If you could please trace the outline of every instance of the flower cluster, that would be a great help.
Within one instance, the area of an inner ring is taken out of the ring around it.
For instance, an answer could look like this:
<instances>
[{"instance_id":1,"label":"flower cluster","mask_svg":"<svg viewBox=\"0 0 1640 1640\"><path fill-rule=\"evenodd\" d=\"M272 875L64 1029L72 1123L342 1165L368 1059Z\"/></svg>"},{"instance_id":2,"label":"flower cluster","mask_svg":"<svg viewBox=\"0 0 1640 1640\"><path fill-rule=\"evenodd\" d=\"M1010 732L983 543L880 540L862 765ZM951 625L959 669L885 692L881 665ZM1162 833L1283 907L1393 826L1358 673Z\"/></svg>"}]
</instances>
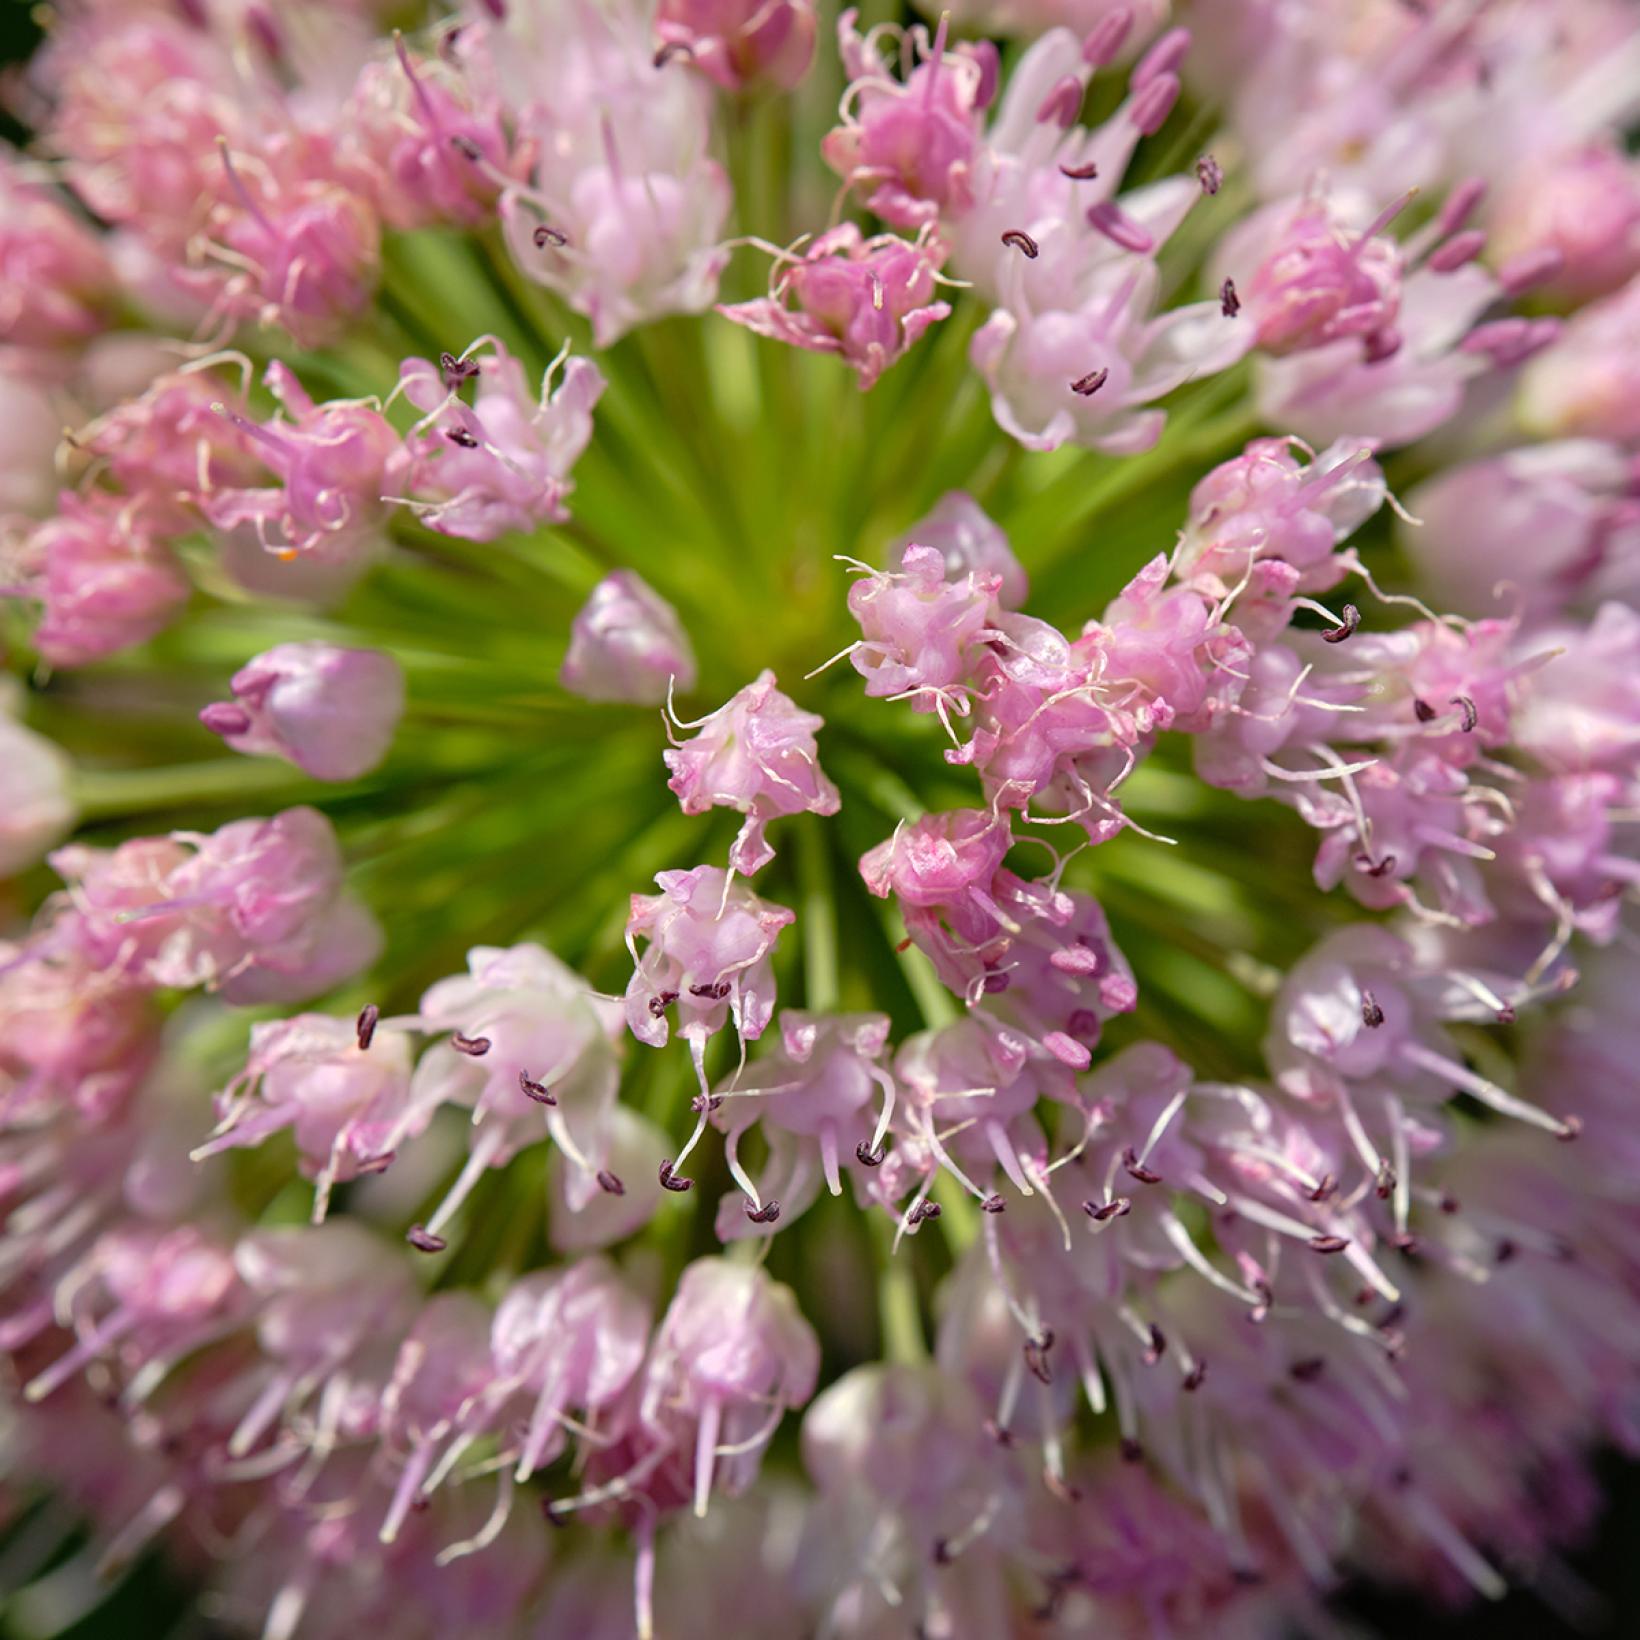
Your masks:
<instances>
[{"instance_id":1,"label":"flower cluster","mask_svg":"<svg viewBox=\"0 0 1640 1640\"><path fill-rule=\"evenodd\" d=\"M22 1617L264 1635L716 1635L1272 1637L1332 1623L1321 1602L1363 1576L1440 1600L1501 1597L1598 1522L1597 1451L1640 1452L1640 1043L1631 1040L1640 803L1640 18L1611 0L1440 7L1371 0L994 0L899 24L798 0L472 0L447 17L378 4L54 1L43 46L7 92L30 143L0 160L0 916L0 1539ZM124 1570L160 1552L185 1614Z\"/></svg>"}]
</instances>

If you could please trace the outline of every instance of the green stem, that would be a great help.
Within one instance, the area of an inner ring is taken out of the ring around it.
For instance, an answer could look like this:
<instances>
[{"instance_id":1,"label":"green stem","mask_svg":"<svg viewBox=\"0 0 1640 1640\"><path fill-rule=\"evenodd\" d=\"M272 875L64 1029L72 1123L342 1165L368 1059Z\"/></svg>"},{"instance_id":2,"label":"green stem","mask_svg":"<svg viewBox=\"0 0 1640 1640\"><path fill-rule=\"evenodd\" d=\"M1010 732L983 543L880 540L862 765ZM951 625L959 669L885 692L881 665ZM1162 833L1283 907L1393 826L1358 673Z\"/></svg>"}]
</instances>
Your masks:
<instances>
[{"instance_id":1,"label":"green stem","mask_svg":"<svg viewBox=\"0 0 1640 1640\"><path fill-rule=\"evenodd\" d=\"M827 835L818 816L806 816L798 834L798 861L803 900L805 998L808 1008L819 1013L837 1009L840 993L834 884Z\"/></svg>"},{"instance_id":2,"label":"green stem","mask_svg":"<svg viewBox=\"0 0 1640 1640\"><path fill-rule=\"evenodd\" d=\"M884 1357L895 1364L918 1365L928 1362L929 1354L909 1248L903 1244L897 1255L893 1250L895 1222L887 1214L873 1214L872 1221L880 1267L878 1280L879 1312Z\"/></svg>"}]
</instances>

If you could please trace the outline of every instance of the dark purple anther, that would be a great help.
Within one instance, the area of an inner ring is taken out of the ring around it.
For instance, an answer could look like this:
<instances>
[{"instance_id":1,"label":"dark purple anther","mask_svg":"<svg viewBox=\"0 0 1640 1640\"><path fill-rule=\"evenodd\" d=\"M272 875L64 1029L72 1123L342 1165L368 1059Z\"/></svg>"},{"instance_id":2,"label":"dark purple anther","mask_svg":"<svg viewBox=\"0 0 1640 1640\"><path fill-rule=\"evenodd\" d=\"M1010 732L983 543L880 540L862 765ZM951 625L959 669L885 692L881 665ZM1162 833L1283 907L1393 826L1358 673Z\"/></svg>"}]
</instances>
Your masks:
<instances>
[{"instance_id":1,"label":"dark purple anther","mask_svg":"<svg viewBox=\"0 0 1640 1640\"><path fill-rule=\"evenodd\" d=\"M356 1022L356 1034L358 1047L362 1050L367 1050L371 1045L380 1017L379 1008L374 1004L367 1004L358 1015Z\"/></svg>"},{"instance_id":2,"label":"dark purple anther","mask_svg":"<svg viewBox=\"0 0 1640 1640\"><path fill-rule=\"evenodd\" d=\"M1413 701L1414 714L1420 723L1427 723L1433 721L1438 715L1436 709L1423 699L1415 697Z\"/></svg>"},{"instance_id":3,"label":"dark purple anther","mask_svg":"<svg viewBox=\"0 0 1640 1640\"><path fill-rule=\"evenodd\" d=\"M541 224L534 229L532 237L536 248L541 249L549 245L561 248L568 244L568 236L561 231L546 224Z\"/></svg>"},{"instance_id":4,"label":"dark purple anther","mask_svg":"<svg viewBox=\"0 0 1640 1640\"><path fill-rule=\"evenodd\" d=\"M907 1215L907 1225L915 1226L926 1220L938 1219L941 1215L942 1209L939 1203L924 1199L916 1204Z\"/></svg>"},{"instance_id":5,"label":"dark purple anther","mask_svg":"<svg viewBox=\"0 0 1640 1640\"><path fill-rule=\"evenodd\" d=\"M1088 1200L1082 1203L1083 1211L1095 1222L1104 1223L1128 1213L1131 1208L1131 1200L1125 1197L1114 1197L1107 1203L1100 1205Z\"/></svg>"},{"instance_id":6,"label":"dark purple anther","mask_svg":"<svg viewBox=\"0 0 1640 1640\"><path fill-rule=\"evenodd\" d=\"M1362 618L1358 607L1351 603L1346 603L1343 607L1339 624L1332 629L1322 634L1323 640L1334 644L1342 642L1352 636L1360 627Z\"/></svg>"},{"instance_id":7,"label":"dark purple anther","mask_svg":"<svg viewBox=\"0 0 1640 1640\"><path fill-rule=\"evenodd\" d=\"M1461 730L1465 733L1472 733L1478 725L1478 711L1472 698L1466 695L1457 695L1451 698L1451 703L1458 706L1462 714Z\"/></svg>"},{"instance_id":8,"label":"dark purple anther","mask_svg":"<svg viewBox=\"0 0 1640 1640\"><path fill-rule=\"evenodd\" d=\"M1059 169L1062 175L1073 181L1090 180L1097 178L1099 174L1099 168L1096 162L1091 161L1082 165L1073 167L1060 164Z\"/></svg>"},{"instance_id":9,"label":"dark purple anther","mask_svg":"<svg viewBox=\"0 0 1640 1640\"><path fill-rule=\"evenodd\" d=\"M492 1045L489 1038L481 1036L469 1037L459 1032L454 1032L450 1038L451 1046L461 1053L470 1057L481 1057L488 1053Z\"/></svg>"},{"instance_id":10,"label":"dark purple anther","mask_svg":"<svg viewBox=\"0 0 1640 1640\"><path fill-rule=\"evenodd\" d=\"M879 1167L884 1159L884 1152L880 1147L874 1151L865 1141L861 1141L856 1148L856 1157L862 1166L873 1169Z\"/></svg>"},{"instance_id":11,"label":"dark purple anther","mask_svg":"<svg viewBox=\"0 0 1640 1640\"><path fill-rule=\"evenodd\" d=\"M1001 242L1019 250L1029 259L1035 260L1039 254L1039 247L1036 241L1027 233L1022 230L1012 229L1004 232L1000 235Z\"/></svg>"},{"instance_id":12,"label":"dark purple anther","mask_svg":"<svg viewBox=\"0 0 1640 1640\"><path fill-rule=\"evenodd\" d=\"M546 1085L532 1078L522 1069L519 1073L519 1084L521 1089L531 1100L544 1105L555 1106L558 1102Z\"/></svg>"},{"instance_id":13,"label":"dark purple anther","mask_svg":"<svg viewBox=\"0 0 1640 1640\"><path fill-rule=\"evenodd\" d=\"M1375 1029L1383 1025L1385 1018L1384 1012L1370 989L1362 988L1361 993L1361 1012L1364 1025L1369 1028Z\"/></svg>"},{"instance_id":14,"label":"dark purple anther","mask_svg":"<svg viewBox=\"0 0 1640 1640\"><path fill-rule=\"evenodd\" d=\"M748 1202L745 1207L746 1218L753 1224L772 1224L778 1220L780 1213L780 1203L772 1199L760 1208L755 1208Z\"/></svg>"},{"instance_id":15,"label":"dark purple anther","mask_svg":"<svg viewBox=\"0 0 1640 1640\"><path fill-rule=\"evenodd\" d=\"M1213 155L1209 153L1203 155L1198 161L1195 168L1197 176L1204 193L1209 196L1214 196L1219 192L1223 181L1223 170Z\"/></svg>"},{"instance_id":16,"label":"dark purple anther","mask_svg":"<svg viewBox=\"0 0 1640 1640\"><path fill-rule=\"evenodd\" d=\"M1227 277L1220 287L1220 298L1221 312L1225 318L1234 318L1239 314L1242 305L1233 280Z\"/></svg>"},{"instance_id":17,"label":"dark purple anther","mask_svg":"<svg viewBox=\"0 0 1640 1640\"><path fill-rule=\"evenodd\" d=\"M595 1175L596 1181L602 1191L613 1196L624 1196L626 1189L624 1183L619 1177L609 1170L600 1170Z\"/></svg>"},{"instance_id":18,"label":"dark purple anther","mask_svg":"<svg viewBox=\"0 0 1640 1640\"><path fill-rule=\"evenodd\" d=\"M435 1253L444 1250L448 1244L445 1239L430 1232L422 1225L416 1224L411 1226L406 1235L406 1240L416 1250L427 1253Z\"/></svg>"},{"instance_id":19,"label":"dark purple anther","mask_svg":"<svg viewBox=\"0 0 1640 1640\"><path fill-rule=\"evenodd\" d=\"M663 1189L676 1193L683 1193L693 1188L694 1180L677 1174L673 1171L674 1163L669 1159L663 1159L659 1165L658 1178Z\"/></svg>"},{"instance_id":20,"label":"dark purple anther","mask_svg":"<svg viewBox=\"0 0 1640 1640\"><path fill-rule=\"evenodd\" d=\"M1130 1146L1123 1151L1121 1159L1122 1165L1127 1172L1138 1181L1147 1185L1161 1183L1161 1176L1141 1162L1134 1148Z\"/></svg>"},{"instance_id":21,"label":"dark purple anther","mask_svg":"<svg viewBox=\"0 0 1640 1640\"><path fill-rule=\"evenodd\" d=\"M1056 1337L1053 1331L1045 1328L1039 1336L1025 1341L1022 1348L1027 1367L1042 1384L1050 1384L1053 1378L1047 1358L1048 1352L1052 1347Z\"/></svg>"},{"instance_id":22,"label":"dark purple anther","mask_svg":"<svg viewBox=\"0 0 1640 1640\"><path fill-rule=\"evenodd\" d=\"M1318 1234L1310 1238L1309 1245L1314 1251L1326 1255L1335 1254L1344 1250L1349 1244L1349 1238L1331 1234Z\"/></svg>"},{"instance_id":23,"label":"dark purple anther","mask_svg":"<svg viewBox=\"0 0 1640 1640\"><path fill-rule=\"evenodd\" d=\"M1088 373L1069 384L1072 392L1084 397L1092 397L1104 384L1109 376L1109 368L1099 368Z\"/></svg>"},{"instance_id":24,"label":"dark purple anther","mask_svg":"<svg viewBox=\"0 0 1640 1640\"><path fill-rule=\"evenodd\" d=\"M477 437L465 429L460 427L446 430L445 437L452 443L464 449L475 449L479 447L479 441Z\"/></svg>"},{"instance_id":25,"label":"dark purple anther","mask_svg":"<svg viewBox=\"0 0 1640 1640\"><path fill-rule=\"evenodd\" d=\"M999 1214L1005 1210L1005 1199L999 1194L993 1194L980 1202L981 1211L991 1214Z\"/></svg>"}]
</instances>

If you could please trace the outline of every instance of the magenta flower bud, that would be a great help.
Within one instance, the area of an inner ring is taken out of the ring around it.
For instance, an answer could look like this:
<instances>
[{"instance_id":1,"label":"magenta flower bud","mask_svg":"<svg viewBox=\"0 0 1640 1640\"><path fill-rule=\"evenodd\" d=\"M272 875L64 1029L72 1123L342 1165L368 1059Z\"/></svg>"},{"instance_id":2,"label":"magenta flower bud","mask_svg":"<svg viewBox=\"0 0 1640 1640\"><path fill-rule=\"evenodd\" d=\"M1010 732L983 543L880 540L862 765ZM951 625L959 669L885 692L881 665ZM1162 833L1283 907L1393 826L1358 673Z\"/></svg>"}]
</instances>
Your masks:
<instances>
[{"instance_id":1,"label":"magenta flower bud","mask_svg":"<svg viewBox=\"0 0 1640 1640\"><path fill-rule=\"evenodd\" d=\"M1144 53L1135 65L1130 78L1130 89L1137 92L1163 76L1174 74L1186 57L1193 41L1189 28L1176 27L1161 35Z\"/></svg>"},{"instance_id":2,"label":"magenta flower bud","mask_svg":"<svg viewBox=\"0 0 1640 1640\"><path fill-rule=\"evenodd\" d=\"M320 992L374 959L381 936L366 910L344 892L341 853L328 819L311 808L297 807L270 819L233 821L214 833L135 839L107 852L76 845L58 851L50 859L74 893L69 933L77 950L136 984L161 987L211 986L230 1002L291 1001Z\"/></svg>"},{"instance_id":3,"label":"magenta flower bud","mask_svg":"<svg viewBox=\"0 0 1640 1640\"><path fill-rule=\"evenodd\" d=\"M387 753L404 706L404 678L398 662L388 654L313 641L279 645L249 662L232 677L233 702L211 705L200 713L200 721L240 753L281 757L321 781L354 780L377 766Z\"/></svg>"},{"instance_id":4,"label":"magenta flower bud","mask_svg":"<svg viewBox=\"0 0 1640 1640\"><path fill-rule=\"evenodd\" d=\"M9 693L0 691L0 880L35 864L73 823L75 809L69 794L72 765L56 744L23 725L9 714Z\"/></svg>"},{"instance_id":5,"label":"magenta flower bud","mask_svg":"<svg viewBox=\"0 0 1640 1640\"><path fill-rule=\"evenodd\" d=\"M668 783L685 814L701 814L716 806L730 807L747 817L729 853L730 867L745 876L757 872L775 856L764 833L770 819L805 812L828 816L839 811L838 790L820 769L814 734L825 724L820 715L803 711L775 687L775 674L767 669L716 711L701 721L697 735L667 749L662 755L672 775Z\"/></svg>"},{"instance_id":6,"label":"magenta flower bud","mask_svg":"<svg viewBox=\"0 0 1640 1640\"><path fill-rule=\"evenodd\" d=\"M665 704L672 689L685 694L696 686L696 661L689 638L675 610L635 572L622 570L603 577L573 620L568 649L559 675L564 688L584 699L651 706Z\"/></svg>"},{"instance_id":7,"label":"magenta flower bud","mask_svg":"<svg viewBox=\"0 0 1640 1640\"><path fill-rule=\"evenodd\" d=\"M706 1041L731 1019L742 1042L759 1038L772 1018L775 998L771 953L781 931L796 920L791 909L763 901L742 882L728 880L720 867L700 867L662 872L655 879L662 892L656 896L633 895L625 935L635 966L625 997L625 1017L634 1037L651 1046L663 1046L669 1038L668 1010L676 1006L679 1034L688 1042L705 1092L702 1058ZM636 941L645 939L648 948L639 956Z\"/></svg>"},{"instance_id":8,"label":"magenta flower bud","mask_svg":"<svg viewBox=\"0 0 1640 1640\"><path fill-rule=\"evenodd\" d=\"M433 530L475 541L489 541L508 531L532 531L544 522L562 522L568 515L563 502L573 487L568 475L592 435L592 412L606 384L600 371L587 359L569 357L555 389L556 363L546 371L537 399L528 393L521 363L493 340L487 352L468 351L459 362L471 367L455 385L448 384L439 367L421 358L405 360L399 378L408 400L426 414L407 442L409 465L406 481L419 519ZM460 397L460 386L470 376L476 381L471 407Z\"/></svg>"},{"instance_id":9,"label":"magenta flower bud","mask_svg":"<svg viewBox=\"0 0 1640 1640\"><path fill-rule=\"evenodd\" d=\"M664 52L668 46L688 57L689 62L729 92L760 82L789 91L804 78L813 59L817 24L811 0L682 0L661 0L654 24Z\"/></svg>"},{"instance_id":10,"label":"magenta flower bud","mask_svg":"<svg viewBox=\"0 0 1640 1640\"><path fill-rule=\"evenodd\" d=\"M1133 10L1125 6L1119 6L1106 12L1086 35L1081 50L1082 59L1094 69L1107 68L1120 54L1134 22Z\"/></svg>"},{"instance_id":11,"label":"magenta flower bud","mask_svg":"<svg viewBox=\"0 0 1640 1640\"><path fill-rule=\"evenodd\" d=\"M905 568L906 558L915 546L931 548L943 555L946 582L959 582L971 573L981 581L995 580L998 584L994 599L1003 609L1017 609L1028 596L1028 579L1004 532L966 491L952 491L943 496L933 510L908 531L888 556L891 567Z\"/></svg>"},{"instance_id":12,"label":"magenta flower bud","mask_svg":"<svg viewBox=\"0 0 1640 1640\"><path fill-rule=\"evenodd\" d=\"M753 1482L781 1411L804 1404L813 1393L819 1369L819 1344L790 1289L770 1279L760 1268L704 1257L684 1269L675 1295L658 1329L642 1386L639 1417L648 1429L694 1455L694 1513L704 1515L713 1488L731 1497L744 1492Z\"/></svg>"},{"instance_id":13,"label":"magenta flower bud","mask_svg":"<svg viewBox=\"0 0 1640 1640\"><path fill-rule=\"evenodd\" d=\"M764 336L812 351L835 353L856 371L863 391L875 385L883 370L897 361L932 324L949 316L949 304L933 300L936 274L945 254L940 240L925 235L913 243L888 234L865 240L856 225L845 222L814 239L801 258L780 266L770 297L717 309L721 314Z\"/></svg>"},{"instance_id":14,"label":"magenta flower bud","mask_svg":"<svg viewBox=\"0 0 1640 1640\"><path fill-rule=\"evenodd\" d=\"M0 150L0 293L0 343L35 348L58 347L80 342L106 326L115 277L99 244L91 232L65 208L47 185L33 178L9 152Z\"/></svg>"},{"instance_id":15,"label":"magenta flower bud","mask_svg":"<svg viewBox=\"0 0 1640 1640\"><path fill-rule=\"evenodd\" d=\"M208 1140L192 1153L197 1160L230 1148L253 1148L287 1127L292 1132L304 1175L316 1179L314 1222L323 1221L333 1185L385 1167L400 1144L426 1130L434 1105L411 1100L411 1039L401 1031L378 1025L364 1048L354 1021L309 1013L253 1025L246 1067L216 1098L217 1124Z\"/></svg>"},{"instance_id":16,"label":"magenta flower bud","mask_svg":"<svg viewBox=\"0 0 1640 1640\"><path fill-rule=\"evenodd\" d=\"M1148 80L1136 89L1128 106L1128 116L1139 132L1150 137L1160 130L1176 104L1182 89L1181 82L1175 74L1163 72ZM1153 248L1147 244L1144 249Z\"/></svg>"},{"instance_id":17,"label":"magenta flower bud","mask_svg":"<svg viewBox=\"0 0 1640 1640\"><path fill-rule=\"evenodd\" d=\"M115 497L100 495L85 498L64 493L54 518L36 527L22 546L26 590L44 606L32 642L43 660L60 667L83 666L151 639L172 622L188 599L191 588L181 566L138 503L119 504Z\"/></svg>"}]
</instances>

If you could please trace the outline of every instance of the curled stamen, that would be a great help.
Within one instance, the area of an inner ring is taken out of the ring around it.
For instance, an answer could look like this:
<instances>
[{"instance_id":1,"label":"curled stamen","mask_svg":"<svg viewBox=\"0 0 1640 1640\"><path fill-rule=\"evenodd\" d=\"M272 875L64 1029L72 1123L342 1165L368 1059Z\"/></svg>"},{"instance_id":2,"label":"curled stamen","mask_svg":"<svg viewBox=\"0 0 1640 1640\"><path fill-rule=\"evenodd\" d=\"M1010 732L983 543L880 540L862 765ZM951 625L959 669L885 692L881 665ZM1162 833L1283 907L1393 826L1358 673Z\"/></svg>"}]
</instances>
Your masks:
<instances>
[{"instance_id":1,"label":"curled stamen","mask_svg":"<svg viewBox=\"0 0 1640 1640\"><path fill-rule=\"evenodd\" d=\"M939 1203L925 1199L917 1203L907 1215L906 1221L908 1225L916 1225L927 1219L938 1219L941 1215L942 1209Z\"/></svg>"},{"instance_id":2,"label":"curled stamen","mask_svg":"<svg viewBox=\"0 0 1640 1640\"><path fill-rule=\"evenodd\" d=\"M1472 733L1478 724L1478 711L1472 698L1466 695L1456 695L1451 698L1451 704L1457 705L1462 713L1462 733Z\"/></svg>"},{"instance_id":3,"label":"curled stamen","mask_svg":"<svg viewBox=\"0 0 1640 1640\"><path fill-rule=\"evenodd\" d=\"M489 1038L481 1036L468 1037L459 1032L453 1032L450 1039L451 1046L461 1053L471 1057L481 1057L488 1053L492 1045Z\"/></svg>"},{"instance_id":4,"label":"curled stamen","mask_svg":"<svg viewBox=\"0 0 1640 1640\"><path fill-rule=\"evenodd\" d=\"M448 1245L446 1239L430 1232L420 1224L413 1224L406 1233L406 1241L416 1250L427 1253L436 1253L444 1250Z\"/></svg>"},{"instance_id":5,"label":"curled stamen","mask_svg":"<svg viewBox=\"0 0 1640 1640\"><path fill-rule=\"evenodd\" d=\"M476 376L480 372L477 360L460 358L446 350L440 354L440 372L445 386L453 391L462 383Z\"/></svg>"},{"instance_id":6,"label":"curled stamen","mask_svg":"<svg viewBox=\"0 0 1640 1640\"><path fill-rule=\"evenodd\" d=\"M626 1188L623 1181L614 1173L606 1169L597 1171L595 1177L596 1181L601 1190L608 1194L619 1197L626 1193Z\"/></svg>"},{"instance_id":7,"label":"curled stamen","mask_svg":"<svg viewBox=\"0 0 1640 1640\"><path fill-rule=\"evenodd\" d=\"M882 1165L886 1155L880 1145L874 1151L865 1140L857 1144L855 1155L860 1164L868 1168L874 1169Z\"/></svg>"},{"instance_id":8,"label":"curled stamen","mask_svg":"<svg viewBox=\"0 0 1640 1640\"><path fill-rule=\"evenodd\" d=\"M649 999L647 1005L648 1010L652 1017L659 1019L671 1004L677 1001L680 993L674 990L664 990Z\"/></svg>"},{"instance_id":9,"label":"curled stamen","mask_svg":"<svg viewBox=\"0 0 1640 1640\"><path fill-rule=\"evenodd\" d=\"M1350 637L1359 629L1362 617L1359 608L1350 602L1343 606L1339 624L1331 630L1322 634L1323 641L1335 644L1343 642Z\"/></svg>"},{"instance_id":10,"label":"curled stamen","mask_svg":"<svg viewBox=\"0 0 1640 1640\"><path fill-rule=\"evenodd\" d=\"M531 1078L527 1072L520 1070L518 1078L521 1091L534 1101L543 1105L556 1106L557 1100L545 1084Z\"/></svg>"},{"instance_id":11,"label":"curled stamen","mask_svg":"<svg viewBox=\"0 0 1640 1640\"><path fill-rule=\"evenodd\" d=\"M1221 312L1225 318L1234 318L1239 314L1242 305L1233 280L1227 276L1219 289Z\"/></svg>"},{"instance_id":12,"label":"curled stamen","mask_svg":"<svg viewBox=\"0 0 1640 1640\"><path fill-rule=\"evenodd\" d=\"M1384 1023L1385 1013L1370 990L1363 988L1361 992L1361 1008L1363 1023L1369 1028L1376 1029Z\"/></svg>"},{"instance_id":13,"label":"curled stamen","mask_svg":"<svg viewBox=\"0 0 1640 1640\"><path fill-rule=\"evenodd\" d=\"M1212 197L1218 193L1223 181L1223 169L1211 153L1206 153L1198 160L1195 169L1196 173L1204 194Z\"/></svg>"},{"instance_id":14,"label":"curled stamen","mask_svg":"<svg viewBox=\"0 0 1640 1640\"><path fill-rule=\"evenodd\" d=\"M356 1023L356 1035L358 1047L362 1051L370 1048L380 1017L379 1007L372 1003L365 1006L358 1015Z\"/></svg>"},{"instance_id":15,"label":"curled stamen","mask_svg":"<svg viewBox=\"0 0 1640 1640\"><path fill-rule=\"evenodd\" d=\"M1109 368L1099 368L1088 373L1069 384L1072 392L1084 397L1091 397L1104 385L1109 376Z\"/></svg>"},{"instance_id":16,"label":"curled stamen","mask_svg":"<svg viewBox=\"0 0 1640 1640\"><path fill-rule=\"evenodd\" d=\"M1001 243L1017 248L1029 259L1034 260L1039 256L1039 245L1028 233L1018 229L1011 229L1001 233Z\"/></svg>"},{"instance_id":17,"label":"curled stamen","mask_svg":"<svg viewBox=\"0 0 1640 1640\"><path fill-rule=\"evenodd\" d=\"M659 1165L658 1172L659 1182L663 1189L676 1193L684 1193L693 1188L694 1179L676 1174L673 1170L675 1164L669 1159L663 1159Z\"/></svg>"},{"instance_id":18,"label":"curled stamen","mask_svg":"<svg viewBox=\"0 0 1640 1640\"><path fill-rule=\"evenodd\" d=\"M760 1208L755 1207L749 1202L745 1204L745 1213L748 1221L755 1224L770 1224L777 1221L780 1213L779 1201L771 1199Z\"/></svg>"},{"instance_id":19,"label":"curled stamen","mask_svg":"<svg viewBox=\"0 0 1640 1640\"><path fill-rule=\"evenodd\" d=\"M546 224L540 224L534 229L532 237L536 248L541 249L549 245L561 248L568 245L568 236L561 231Z\"/></svg>"}]
</instances>

